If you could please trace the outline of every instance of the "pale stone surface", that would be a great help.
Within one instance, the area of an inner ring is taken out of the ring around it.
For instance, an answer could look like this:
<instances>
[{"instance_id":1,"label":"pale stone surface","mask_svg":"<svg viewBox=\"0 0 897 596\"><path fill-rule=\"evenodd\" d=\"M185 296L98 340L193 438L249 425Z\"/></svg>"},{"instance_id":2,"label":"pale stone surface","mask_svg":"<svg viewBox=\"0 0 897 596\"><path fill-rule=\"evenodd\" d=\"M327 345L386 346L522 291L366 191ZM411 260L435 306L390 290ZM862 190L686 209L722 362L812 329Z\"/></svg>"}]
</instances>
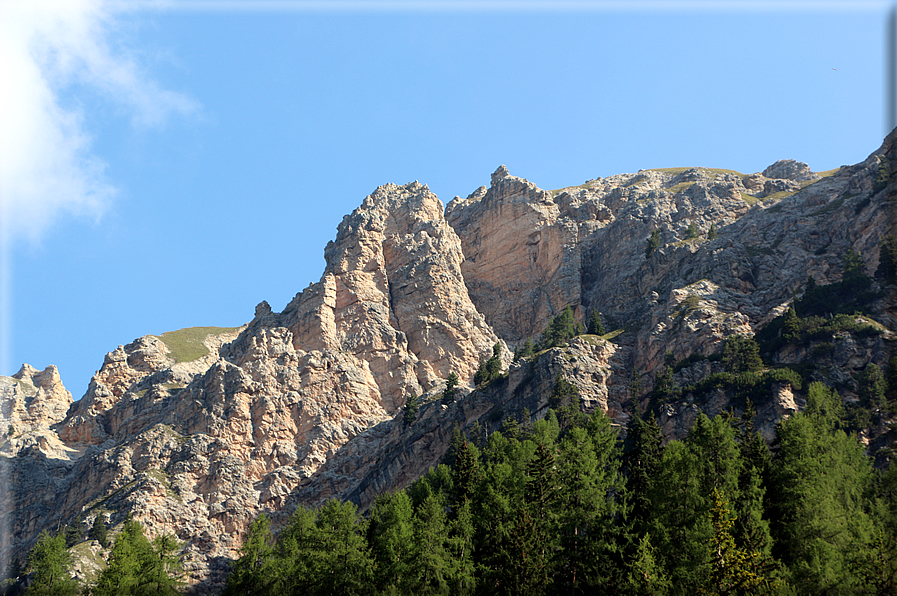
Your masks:
<instances>
[{"instance_id":1,"label":"pale stone surface","mask_svg":"<svg viewBox=\"0 0 897 596\"><path fill-rule=\"evenodd\" d=\"M103 515L113 529L130 513L145 525L150 536L174 532L184 543L189 581L202 593L218 589L252 519L263 511L281 524L298 503L316 504L329 497L350 498L365 507L378 492L405 486L441 458L449 444L453 425L489 433L509 417L544 416L558 378L576 385L582 410L604 409L618 427L625 426L631 407L642 405L668 349L675 359L718 353L726 336L751 333L782 311L811 274L820 284L838 280L847 249L861 251L870 273L877 267L880 238L891 230L890 190L871 195L880 159L894 159L894 136L866 161L822 179L777 202L747 202L773 188L794 189L806 172L800 164L778 164L752 176L705 169L649 170L597 179L558 191L545 191L500 167L485 187L444 207L421 183L380 186L341 225L325 252L326 266L320 281L297 295L280 314L261 301L248 325L232 333L206 337L207 357L176 364L161 339L149 335L109 352L82 400L73 405L53 366L41 372L25 366L15 379L0 377L0 408L5 436L0 464L9 474L11 491L0 504L12 538L1 554L23 556L41 530ZM610 330L627 328L612 341L587 335L512 365L509 347L538 336L550 318L569 304L583 321L594 308L603 313ZM870 338L836 337L818 363L818 380L845 384L869 362L885 363L891 333ZM670 439L684 436L700 411L712 415L730 409L732 396L718 390L696 402L695 395L665 406L659 419ZM757 428L769 439L776 420L803 407L800 390L781 385L757 409ZM503 378L473 392L471 377L497 341L503 348ZM675 374L681 387L721 369L704 359ZM416 422L404 428L400 409L411 391L425 398ZM450 371L462 378L456 402L443 406L437 398ZM628 385L634 370L643 375L641 394L631 401ZM647 238L657 228L663 245L646 259ZM808 354L781 352L780 362L798 362ZM699 230L697 240L684 237L691 223ZM712 223L720 237L705 239Z\"/></svg>"},{"instance_id":2,"label":"pale stone surface","mask_svg":"<svg viewBox=\"0 0 897 596\"><path fill-rule=\"evenodd\" d=\"M808 164L790 159L778 161L766 168L762 174L767 178L782 179L791 180L797 182L818 178L819 176L810 170Z\"/></svg>"},{"instance_id":3,"label":"pale stone surface","mask_svg":"<svg viewBox=\"0 0 897 596\"><path fill-rule=\"evenodd\" d=\"M50 365L41 372L25 363L13 377L0 377L0 455L16 456L20 453L35 450L50 458L67 459L75 450L67 448L51 428L64 418L73 401L71 394L62 383L56 366Z\"/></svg>"}]
</instances>

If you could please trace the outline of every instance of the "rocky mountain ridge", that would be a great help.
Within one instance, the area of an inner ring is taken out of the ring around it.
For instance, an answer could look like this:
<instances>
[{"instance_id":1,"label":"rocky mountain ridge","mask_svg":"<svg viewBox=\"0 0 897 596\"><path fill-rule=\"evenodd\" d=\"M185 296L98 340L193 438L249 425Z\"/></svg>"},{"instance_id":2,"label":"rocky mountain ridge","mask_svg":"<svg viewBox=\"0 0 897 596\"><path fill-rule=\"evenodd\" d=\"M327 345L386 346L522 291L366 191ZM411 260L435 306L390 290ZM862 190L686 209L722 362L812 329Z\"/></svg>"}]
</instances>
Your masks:
<instances>
[{"instance_id":1,"label":"rocky mountain ridge","mask_svg":"<svg viewBox=\"0 0 897 596\"><path fill-rule=\"evenodd\" d=\"M488 433L506 420L545 415L559 378L576 386L581 410L604 409L621 428L633 407L647 407L646 394L665 362L718 353L726 336L753 333L785 310L810 275L820 284L839 280L846 251L861 253L869 273L878 268L881 239L893 232L894 177L880 184L882 170L896 171L894 133L863 163L820 174L793 160L779 161L757 175L702 168L647 170L591 180L582 185L548 192L500 167L487 186L446 206L423 184L382 185L339 225L336 239L326 247L322 280L299 293L279 314L263 301L246 327L205 335L205 356L179 363L165 337L146 336L110 352L81 400L73 403L53 366L39 372L26 365L12 378L0 377L0 460L10 480L1 505L8 525L0 548L5 559L22 557L42 529L78 524L86 528L98 514L113 528L129 514L144 524L150 536L173 532L184 544L185 569L195 592L218 590L249 524L261 511L282 522L297 503L314 504L335 496L367 506L379 492L406 485L443 457L454 427ZM819 376L842 381L844 398L851 399L850 383L868 362L886 364L895 326L893 304L880 299L874 314L883 331L873 338L835 337ZM513 364L510 350L538 334L568 305L581 321L597 309L615 334L581 337ZM712 415L732 407L728 394L664 404L659 419L670 436L680 436L701 409ZM781 383L758 409L759 426L770 437L775 421L802 406L800 394ZM486 387L474 388L472 378L495 344L501 345L504 375ZM713 372L714 363L701 359L675 372L680 385ZM402 407L413 392L424 402L413 425L402 424ZM452 371L462 380L456 399L443 403L440 393ZM643 375L642 391L632 389L633 370ZM656 229L660 244L648 255L647 242ZM778 354L783 361L807 355Z\"/></svg>"}]
</instances>

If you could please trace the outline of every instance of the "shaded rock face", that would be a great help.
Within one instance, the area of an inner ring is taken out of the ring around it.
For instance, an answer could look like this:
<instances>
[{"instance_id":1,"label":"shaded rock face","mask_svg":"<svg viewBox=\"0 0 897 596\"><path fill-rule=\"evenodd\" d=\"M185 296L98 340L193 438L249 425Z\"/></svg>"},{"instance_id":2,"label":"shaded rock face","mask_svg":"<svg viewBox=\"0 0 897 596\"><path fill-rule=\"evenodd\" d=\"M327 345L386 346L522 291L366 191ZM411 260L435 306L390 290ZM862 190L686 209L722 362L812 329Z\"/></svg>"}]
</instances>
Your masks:
<instances>
[{"instance_id":1,"label":"shaded rock face","mask_svg":"<svg viewBox=\"0 0 897 596\"><path fill-rule=\"evenodd\" d=\"M821 284L840 279L843 256L849 248L862 253L869 273L877 267L880 238L893 230L888 202L895 194L894 186L874 187L881 160L895 162L893 134L870 159L825 178L808 176L805 164L780 162L753 176L700 168L644 171L591 180L581 186L548 192L500 167L487 186L444 207L421 183L380 186L340 223L336 237L326 248L324 275L278 312L262 301L245 328L206 336L207 356L178 363L162 337L146 336L110 352L80 402L73 403L53 366L40 373L27 365L13 378L0 377L0 433L6 431L0 461L12 482L0 501L9 539L0 545L0 555L22 558L41 530L76 522L87 528L98 514L114 529L129 513L144 524L150 537L173 532L183 543L188 580L199 593L218 591L251 521L263 511L282 524L298 503L313 505L333 496L367 506L378 493L407 485L445 455L454 425L482 434L499 428L505 418L544 417L559 379L575 385L581 410L602 409L622 428L633 406L642 402L669 351L673 359L718 353L729 334L749 334L784 310L810 274ZM570 304L581 320L597 308L611 329L629 329L611 341L586 335L511 365L508 346L539 335L551 317ZM884 365L891 335L875 339L831 338L819 379L847 386L869 361ZM716 414L730 408L732 396L719 392L696 403L687 399L664 407L658 418L670 437L682 437L700 411ZM757 428L769 438L776 420L803 407L801 393L781 384L758 408ZM503 349L503 377L475 390L471 378L497 342ZM716 365L702 360L676 373L680 385L714 371ZM412 391L424 400L415 423L403 426L401 408ZM451 371L462 381L455 403L442 404L438 398ZM661 245L646 258L647 241L654 229L660 231ZM633 371L643 375L641 393L630 396ZM895 317L885 302L880 318ZM806 355L781 353L781 362Z\"/></svg>"},{"instance_id":2,"label":"shaded rock face","mask_svg":"<svg viewBox=\"0 0 897 596\"><path fill-rule=\"evenodd\" d=\"M552 391L560 378L578 387L578 405L583 412L591 412L598 409L606 411L621 424L629 418L621 409L621 404L626 398L626 388L615 381L626 378L625 363L614 344L594 336L583 336L575 339L563 348L553 348L533 358L528 358L511 365L506 375L488 385L470 393L463 392L454 403L445 405L436 400L423 404L414 422L406 428L401 417L379 424L362 435L367 443L377 443L379 450L357 449L339 453L324 466L325 472L337 468L355 470L359 480L354 489L344 496L365 507L372 503L379 493L408 485L438 463L449 449L453 430L456 426L477 441L482 441L492 432L500 429L505 419L512 418L525 424L545 416L549 408L567 404L552 403ZM381 453L388 453L390 457L378 462Z\"/></svg>"}]
</instances>

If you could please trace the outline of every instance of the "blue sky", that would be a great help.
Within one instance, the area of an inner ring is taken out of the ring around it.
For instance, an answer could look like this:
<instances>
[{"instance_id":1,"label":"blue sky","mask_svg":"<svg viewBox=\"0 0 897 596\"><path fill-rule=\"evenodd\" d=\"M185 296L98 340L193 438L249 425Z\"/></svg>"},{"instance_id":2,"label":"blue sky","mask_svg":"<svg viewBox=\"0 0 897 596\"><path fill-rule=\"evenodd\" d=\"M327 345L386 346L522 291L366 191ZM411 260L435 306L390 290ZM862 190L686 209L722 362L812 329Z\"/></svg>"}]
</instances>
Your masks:
<instances>
[{"instance_id":1,"label":"blue sky","mask_svg":"<svg viewBox=\"0 0 897 596\"><path fill-rule=\"evenodd\" d=\"M323 249L339 222L381 183L421 180L445 202L483 186L499 164L549 190L594 178L651 167L704 166L758 172L779 158L795 158L820 171L861 161L878 147L885 133L885 18L892 4L881 2L433 2L102 2L98 0L6 0L0 3L0 75L13 83L0 92L0 317L0 374L12 375L24 361L40 369L54 363L77 400L109 351L140 336L191 326L239 326L252 318L254 305L266 299L276 311L323 273Z\"/></svg>"}]
</instances>

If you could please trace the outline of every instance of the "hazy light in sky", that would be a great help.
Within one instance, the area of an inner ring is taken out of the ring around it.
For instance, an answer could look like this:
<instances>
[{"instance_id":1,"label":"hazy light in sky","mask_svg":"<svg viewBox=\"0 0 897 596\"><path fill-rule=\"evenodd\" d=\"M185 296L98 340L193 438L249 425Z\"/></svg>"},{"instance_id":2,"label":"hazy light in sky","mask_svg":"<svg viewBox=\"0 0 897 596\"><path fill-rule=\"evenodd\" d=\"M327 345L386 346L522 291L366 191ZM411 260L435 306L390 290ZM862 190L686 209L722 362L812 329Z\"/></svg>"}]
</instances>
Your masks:
<instances>
[{"instance_id":1,"label":"hazy light in sky","mask_svg":"<svg viewBox=\"0 0 897 596\"><path fill-rule=\"evenodd\" d=\"M30 0L26 2L0 2L0 70L5 90L0 96L0 211L4 244L23 238L36 243L54 221L63 215L75 215L98 219L103 213L117 189L105 176L105 163L90 152L91 136L76 102L68 106L64 100L65 89L73 85L83 85L124 107L136 126L160 125L172 112L188 113L197 110L197 103L184 95L159 88L144 75L134 59L120 47L112 48L110 36L115 24L112 4L96 0Z\"/></svg>"}]
</instances>

